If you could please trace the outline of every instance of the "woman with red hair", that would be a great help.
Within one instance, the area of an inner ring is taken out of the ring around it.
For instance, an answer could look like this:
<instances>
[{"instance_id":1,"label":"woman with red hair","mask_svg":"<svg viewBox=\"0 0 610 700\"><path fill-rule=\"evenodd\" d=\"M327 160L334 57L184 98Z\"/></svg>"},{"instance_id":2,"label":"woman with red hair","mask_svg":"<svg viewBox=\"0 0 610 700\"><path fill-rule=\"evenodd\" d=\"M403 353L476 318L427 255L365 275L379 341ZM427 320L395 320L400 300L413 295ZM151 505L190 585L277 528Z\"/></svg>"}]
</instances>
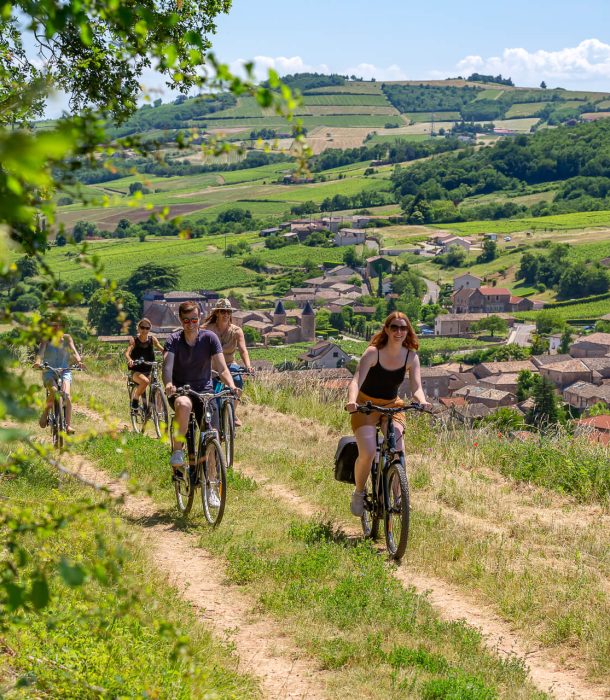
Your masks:
<instances>
[{"instance_id":1,"label":"woman with red hair","mask_svg":"<svg viewBox=\"0 0 610 700\"><path fill-rule=\"evenodd\" d=\"M420 365L417 353L419 343L410 321L403 312L395 311L388 315L381 330L373 336L369 346L362 355L348 389L348 399L345 409L351 414L351 423L358 447L358 458L355 464L355 489L351 498L351 513L360 518L364 512L365 487L376 451L376 427L381 417L379 413L364 414L357 411L357 405L368 401L379 406L392 407L405 405L398 395L398 390L405 378L408 369L412 398L423 405L427 403L421 384ZM398 450L403 450L404 414L399 412L394 418Z\"/></svg>"}]
</instances>

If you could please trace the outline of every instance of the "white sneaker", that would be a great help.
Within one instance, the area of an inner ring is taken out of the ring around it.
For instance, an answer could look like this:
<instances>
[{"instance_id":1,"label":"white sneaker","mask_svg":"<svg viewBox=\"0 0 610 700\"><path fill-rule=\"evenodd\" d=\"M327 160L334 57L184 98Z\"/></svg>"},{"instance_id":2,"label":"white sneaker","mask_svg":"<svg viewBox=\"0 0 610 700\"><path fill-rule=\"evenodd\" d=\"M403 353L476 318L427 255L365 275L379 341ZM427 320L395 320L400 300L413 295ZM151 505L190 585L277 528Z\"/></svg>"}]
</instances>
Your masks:
<instances>
[{"instance_id":1,"label":"white sneaker","mask_svg":"<svg viewBox=\"0 0 610 700\"><path fill-rule=\"evenodd\" d=\"M216 487L210 486L208 494L208 502L210 507L215 508L219 508L221 504L219 497L217 493Z\"/></svg>"},{"instance_id":2,"label":"white sneaker","mask_svg":"<svg viewBox=\"0 0 610 700\"><path fill-rule=\"evenodd\" d=\"M173 467L183 467L185 463L185 456L183 450L179 449L180 450L174 450L170 458L170 465Z\"/></svg>"},{"instance_id":3,"label":"white sneaker","mask_svg":"<svg viewBox=\"0 0 610 700\"><path fill-rule=\"evenodd\" d=\"M364 503L365 491L354 490L354 491L351 497L350 509L352 514L357 517L362 517L364 513Z\"/></svg>"}]
</instances>

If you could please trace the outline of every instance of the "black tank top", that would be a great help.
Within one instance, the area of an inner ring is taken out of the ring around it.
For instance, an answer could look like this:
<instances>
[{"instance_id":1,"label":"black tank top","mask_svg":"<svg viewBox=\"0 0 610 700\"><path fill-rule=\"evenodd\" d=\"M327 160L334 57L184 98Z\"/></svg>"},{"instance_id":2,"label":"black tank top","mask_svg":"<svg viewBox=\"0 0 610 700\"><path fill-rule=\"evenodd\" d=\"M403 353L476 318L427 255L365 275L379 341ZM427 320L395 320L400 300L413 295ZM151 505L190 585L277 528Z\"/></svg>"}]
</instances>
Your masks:
<instances>
[{"instance_id":1,"label":"black tank top","mask_svg":"<svg viewBox=\"0 0 610 700\"><path fill-rule=\"evenodd\" d=\"M389 400L394 399L398 396L398 390L405 377L407 364L410 350L407 351L407 355L403 367L393 370L387 370L381 365L379 355L379 348L377 363L370 368L364 381L361 387L361 391L369 396L376 398Z\"/></svg>"},{"instance_id":2,"label":"black tank top","mask_svg":"<svg viewBox=\"0 0 610 700\"><path fill-rule=\"evenodd\" d=\"M138 360L142 360L150 362L155 362L155 357L153 345L153 339L150 335L147 341L141 341L138 336L134 337L135 344L131 354L131 358L137 366L139 365ZM142 369L150 371L150 368L143 364Z\"/></svg>"}]
</instances>

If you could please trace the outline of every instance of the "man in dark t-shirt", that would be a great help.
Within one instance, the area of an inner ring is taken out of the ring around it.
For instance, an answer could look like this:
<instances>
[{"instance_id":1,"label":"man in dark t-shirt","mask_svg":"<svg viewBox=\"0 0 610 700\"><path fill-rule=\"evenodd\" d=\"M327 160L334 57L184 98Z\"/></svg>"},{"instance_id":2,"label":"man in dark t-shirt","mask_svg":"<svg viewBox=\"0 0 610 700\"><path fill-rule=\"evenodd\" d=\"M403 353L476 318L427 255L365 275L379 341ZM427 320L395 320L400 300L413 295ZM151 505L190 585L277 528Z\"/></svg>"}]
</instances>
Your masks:
<instances>
[{"instance_id":1,"label":"man in dark t-shirt","mask_svg":"<svg viewBox=\"0 0 610 700\"><path fill-rule=\"evenodd\" d=\"M200 424L203 408L202 403L187 396L174 396L177 388L188 384L196 392L213 392L211 373L213 368L226 386L238 393L230 372L226 364L219 339L213 332L199 329L199 308L194 302L183 302L179 308L179 315L183 330L174 332L165 342L163 376L168 400L174 409L177 428L173 442L170 463L175 472L185 465L183 446L190 413L193 409ZM209 408L214 412L213 419L217 425L216 402L212 401Z\"/></svg>"}]
</instances>

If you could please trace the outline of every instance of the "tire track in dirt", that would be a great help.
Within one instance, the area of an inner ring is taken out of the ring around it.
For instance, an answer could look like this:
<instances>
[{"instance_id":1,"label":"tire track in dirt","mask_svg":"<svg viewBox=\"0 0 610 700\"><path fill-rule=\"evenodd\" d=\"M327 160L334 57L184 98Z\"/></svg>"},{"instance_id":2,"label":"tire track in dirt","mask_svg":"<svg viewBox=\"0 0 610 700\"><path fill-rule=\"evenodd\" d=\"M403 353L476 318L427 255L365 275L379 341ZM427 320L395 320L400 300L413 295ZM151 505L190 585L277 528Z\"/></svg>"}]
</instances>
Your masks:
<instances>
[{"instance_id":1,"label":"tire track in dirt","mask_svg":"<svg viewBox=\"0 0 610 700\"><path fill-rule=\"evenodd\" d=\"M217 636L234 644L239 660L240 668L259 679L265 698L295 700L300 699L315 700L324 698L326 673L294 646L291 641L275 622L255 612L255 603L226 581L222 562L197 546L197 538L177 529L173 521L164 519L154 502L149 497L129 494L127 485L124 481L110 477L106 472L79 456L72 455L65 460L76 474L107 488L112 496L123 498L120 512L137 525L146 541L151 559L156 567L192 606L198 618L214 631Z\"/></svg>"},{"instance_id":2,"label":"tire track in dirt","mask_svg":"<svg viewBox=\"0 0 610 700\"><path fill-rule=\"evenodd\" d=\"M459 591L445 582L402 567L397 567L393 575L406 587L425 597L444 621L464 621L481 632L487 647L493 652L506 659L517 657L523 660L535 686L558 700L603 700L609 697L602 687L591 685L579 670L561 668L542 647L531 644L527 644L514 633L509 625L489 610L482 608L471 601ZM306 518L322 516L337 522L334 517L312 504L288 487L273 482L264 474L247 465L235 464L235 468L245 476L254 480L270 494L286 503L293 511ZM350 523L338 522L342 530L350 537L362 537L362 530Z\"/></svg>"}]
</instances>

